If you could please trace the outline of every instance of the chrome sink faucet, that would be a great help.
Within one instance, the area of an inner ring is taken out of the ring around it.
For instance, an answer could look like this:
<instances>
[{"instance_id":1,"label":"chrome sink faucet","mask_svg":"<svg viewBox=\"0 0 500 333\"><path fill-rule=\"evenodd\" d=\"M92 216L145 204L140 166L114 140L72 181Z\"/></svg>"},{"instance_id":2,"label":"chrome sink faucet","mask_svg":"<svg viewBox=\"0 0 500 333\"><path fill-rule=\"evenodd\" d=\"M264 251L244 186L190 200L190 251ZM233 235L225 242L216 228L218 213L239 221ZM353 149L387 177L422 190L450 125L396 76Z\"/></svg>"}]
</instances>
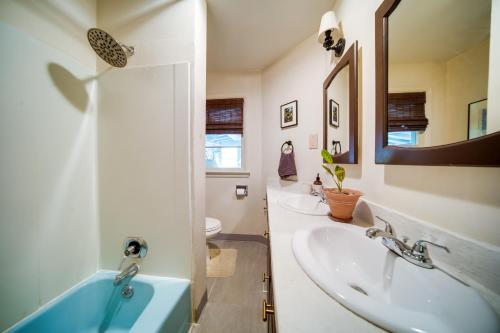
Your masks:
<instances>
[{"instance_id":1,"label":"chrome sink faucet","mask_svg":"<svg viewBox=\"0 0 500 333\"><path fill-rule=\"evenodd\" d=\"M123 270L123 271L116 275L113 284L115 285L119 285L122 281L123 280L128 277L134 277L139 271L139 265L135 263L133 263Z\"/></svg>"},{"instance_id":2,"label":"chrome sink faucet","mask_svg":"<svg viewBox=\"0 0 500 333\"><path fill-rule=\"evenodd\" d=\"M325 193L322 191L320 192L316 195L320 197L320 201L319 202L324 204L328 204Z\"/></svg>"},{"instance_id":3,"label":"chrome sink faucet","mask_svg":"<svg viewBox=\"0 0 500 333\"><path fill-rule=\"evenodd\" d=\"M442 249L449 253L449 249L445 246L440 245L426 240L417 240L412 247L406 244L407 238L403 238L403 240L399 240L396 236L393 227L386 221L378 216L376 218L385 223L385 230L378 229L373 227L366 230L366 236L372 239L382 237L382 241L383 245L404 259L418 266L425 268L433 268L435 267L430 257L426 243Z\"/></svg>"}]
</instances>

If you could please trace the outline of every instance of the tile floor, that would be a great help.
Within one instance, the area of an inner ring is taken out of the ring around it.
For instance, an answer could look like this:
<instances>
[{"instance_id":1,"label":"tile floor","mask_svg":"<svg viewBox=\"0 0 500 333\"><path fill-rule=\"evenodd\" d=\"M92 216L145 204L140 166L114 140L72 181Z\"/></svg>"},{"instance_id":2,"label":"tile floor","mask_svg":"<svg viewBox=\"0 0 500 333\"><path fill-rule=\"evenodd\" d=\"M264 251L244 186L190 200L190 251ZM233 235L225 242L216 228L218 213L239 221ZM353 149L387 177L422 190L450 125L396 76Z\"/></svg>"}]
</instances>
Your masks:
<instances>
[{"instance_id":1,"label":"tile floor","mask_svg":"<svg viewBox=\"0 0 500 333\"><path fill-rule=\"evenodd\" d=\"M261 243L256 242L215 240L212 243L221 248L233 248L238 250L235 273L233 276L225 278L208 278L207 285L208 301L199 321L199 325L195 326L193 333L262 333L267 332L267 324L261 320L261 312L262 300L266 298L267 293L263 291L262 273L266 271L267 259L267 246Z\"/></svg>"}]
</instances>

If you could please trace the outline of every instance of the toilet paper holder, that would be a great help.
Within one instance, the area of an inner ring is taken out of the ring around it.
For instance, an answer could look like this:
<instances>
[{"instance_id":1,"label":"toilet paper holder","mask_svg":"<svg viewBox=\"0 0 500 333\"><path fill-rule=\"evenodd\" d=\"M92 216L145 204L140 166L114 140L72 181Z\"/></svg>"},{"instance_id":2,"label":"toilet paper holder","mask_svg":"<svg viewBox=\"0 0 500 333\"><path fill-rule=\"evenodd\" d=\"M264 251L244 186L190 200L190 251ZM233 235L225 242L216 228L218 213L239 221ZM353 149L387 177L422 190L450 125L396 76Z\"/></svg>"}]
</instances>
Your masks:
<instances>
[{"instance_id":1,"label":"toilet paper holder","mask_svg":"<svg viewBox=\"0 0 500 333\"><path fill-rule=\"evenodd\" d=\"M236 185L236 188L235 193L237 198L242 198L248 196L248 186L246 185Z\"/></svg>"}]
</instances>

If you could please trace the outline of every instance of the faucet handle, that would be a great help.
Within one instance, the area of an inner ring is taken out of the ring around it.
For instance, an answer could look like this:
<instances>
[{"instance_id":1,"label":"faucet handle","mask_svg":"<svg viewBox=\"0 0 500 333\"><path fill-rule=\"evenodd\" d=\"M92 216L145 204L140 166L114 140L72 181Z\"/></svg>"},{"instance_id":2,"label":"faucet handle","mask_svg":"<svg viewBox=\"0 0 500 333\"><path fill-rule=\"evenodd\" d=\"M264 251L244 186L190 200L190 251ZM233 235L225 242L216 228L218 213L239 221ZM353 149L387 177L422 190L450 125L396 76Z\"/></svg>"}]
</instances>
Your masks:
<instances>
[{"instance_id":1,"label":"faucet handle","mask_svg":"<svg viewBox=\"0 0 500 333\"><path fill-rule=\"evenodd\" d=\"M124 242L123 249L123 253L125 257L140 258L142 258L146 256L148 250L148 246L145 240L139 237L128 237Z\"/></svg>"},{"instance_id":2,"label":"faucet handle","mask_svg":"<svg viewBox=\"0 0 500 333\"><path fill-rule=\"evenodd\" d=\"M395 233L393 229L391 224L387 221L378 216L374 216L379 220L382 221L385 225L385 232L393 236L395 236Z\"/></svg>"},{"instance_id":3,"label":"faucet handle","mask_svg":"<svg viewBox=\"0 0 500 333\"><path fill-rule=\"evenodd\" d=\"M425 240L420 240L416 241L412 248L412 252L414 253L423 254L427 252L427 248L426 244L429 244L442 249L446 251L448 253L450 253L450 251L446 246L438 244Z\"/></svg>"}]
</instances>

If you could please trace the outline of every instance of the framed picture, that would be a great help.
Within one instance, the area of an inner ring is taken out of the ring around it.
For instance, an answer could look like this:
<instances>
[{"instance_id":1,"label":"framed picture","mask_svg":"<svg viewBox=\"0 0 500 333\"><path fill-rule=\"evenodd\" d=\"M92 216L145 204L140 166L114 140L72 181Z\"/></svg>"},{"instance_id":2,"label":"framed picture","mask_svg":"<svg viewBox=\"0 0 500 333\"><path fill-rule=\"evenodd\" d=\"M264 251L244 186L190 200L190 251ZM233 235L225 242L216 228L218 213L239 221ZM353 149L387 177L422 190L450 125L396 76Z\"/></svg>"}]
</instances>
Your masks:
<instances>
[{"instance_id":1,"label":"framed picture","mask_svg":"<svg viewBox=\"0 0 500 333\"><path fill-rule=\"evenodd\" d=\"M339 127L339 104L337 103L332 99L330 99L329 102L329 122L330 126L337 128Z\"/></svg>"},{"instance_id":2,"label":"framed picture","mask_svg":"<svg viewBox=\"0 0 500 333\"><path fill-rule=\"evenodd\" d=\"M467 138L472 139L486 135L487 123L487 99L484 99L468 104L468 134Z\"/></svg>"},{"instance_id":3,"label":"framed picture","mask_svg":"<svg viewBox=\"0 0 500 333\"><path fill-rule=\"evenodd\" d=\"M298 104L297 100L296 100L283 105L282 104L280 108L281 118L281 129L299 125L298 124Z\"/></svg>"}]
</instances>

